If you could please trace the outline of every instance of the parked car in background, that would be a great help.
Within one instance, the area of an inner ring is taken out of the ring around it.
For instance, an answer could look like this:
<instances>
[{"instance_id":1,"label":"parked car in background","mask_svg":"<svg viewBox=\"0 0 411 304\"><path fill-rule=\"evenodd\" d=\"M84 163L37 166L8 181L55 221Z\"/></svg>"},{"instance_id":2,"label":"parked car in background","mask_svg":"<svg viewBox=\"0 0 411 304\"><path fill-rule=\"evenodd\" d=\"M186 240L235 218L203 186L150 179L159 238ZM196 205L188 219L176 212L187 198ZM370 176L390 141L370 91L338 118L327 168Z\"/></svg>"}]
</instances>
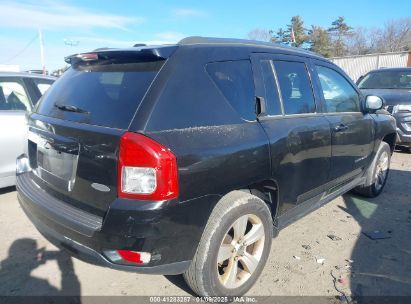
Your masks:
<instances>
[{"instance_id":1,"label":"parked car in background","mask_svg":"<svg viewBox=\"0 0 411 304\"><path fill-rule=\"evenodd\" d=\"M56 79L53 77L47 77L36 74L24 73L0 72L0 167L0 188L15 185L15 166L17 156L23 153L27 133L25 116L27 111L30 111L40 98L47 90Z\"/></svg>"},{"instance_id":2,"label":"parked car in background","mask_svg":"<svg viewBox=\"0 0 411 304\"><path fill-rule=\"evenodd\" d=\"M364 94L369 94L381 96L385 101L386 105L385 109L395 117L397 122L397 144L407 147L408 150L411 154L411 68L383 68L385 69L374 70L359 78L358 82L358 87L362 90Z\"/></svg>"},{"instance_id":3,"label":"parked car in background","mask_svg":"<svg viewBox=\"0 0 411 304\"><path fill-rule=\"evenodd\" d=\"M197 295L243 295L257 280L269 255L273 235L297 219L350 190L372 197L379 195L383 189L388 175L391 154L395 144L395 120L391 115L375 114L384 104L378 96L363 96L356 86L342 70L327 60L310 52L271 44L243 40L190 37L175 45L104 50L70 56L67 60L72 65L51 88L28 118L28 153L18 158L17 184L18 198L23 210L42 234L58 247L68 249L71 254L91 263L122 270L158 274L182 274L189 285Z\"/></svg>"}]
</instances>

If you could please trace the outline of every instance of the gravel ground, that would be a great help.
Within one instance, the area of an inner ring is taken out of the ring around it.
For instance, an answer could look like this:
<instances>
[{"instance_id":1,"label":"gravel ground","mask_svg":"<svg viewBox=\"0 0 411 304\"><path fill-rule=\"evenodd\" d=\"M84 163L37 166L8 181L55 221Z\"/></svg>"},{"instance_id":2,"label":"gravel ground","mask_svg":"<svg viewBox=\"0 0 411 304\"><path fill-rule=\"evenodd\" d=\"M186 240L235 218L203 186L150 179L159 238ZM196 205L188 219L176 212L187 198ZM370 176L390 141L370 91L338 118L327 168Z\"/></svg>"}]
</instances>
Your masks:
<instances>
[{"instance_id":1,"label":"gravel ground","mask_svg":"<svg viewBox=\"0 0 411 304\"><path fill-rule=\"evenodd\" d=\"M411 155L398 151L393 154L390 176L383 194L375 199L365 199L351 195L340 197L281 231L279 236L273 241L270 257L260 278L247 295L253 296L288 295L300 296L305 295L325 296L350 295L411 295ZM188 295L189 291L180 276L152 276L117 271L94 266L69 257L66 253L49 244L37 231L23 213L17 202L15 189L10 188L0 191L0 295L109 295L113 296L126 295ZM389 239L371 240L363 232L381 230ZM36 255L42 250L44 259L39 262Z\"/></svg>"}]
</instances>

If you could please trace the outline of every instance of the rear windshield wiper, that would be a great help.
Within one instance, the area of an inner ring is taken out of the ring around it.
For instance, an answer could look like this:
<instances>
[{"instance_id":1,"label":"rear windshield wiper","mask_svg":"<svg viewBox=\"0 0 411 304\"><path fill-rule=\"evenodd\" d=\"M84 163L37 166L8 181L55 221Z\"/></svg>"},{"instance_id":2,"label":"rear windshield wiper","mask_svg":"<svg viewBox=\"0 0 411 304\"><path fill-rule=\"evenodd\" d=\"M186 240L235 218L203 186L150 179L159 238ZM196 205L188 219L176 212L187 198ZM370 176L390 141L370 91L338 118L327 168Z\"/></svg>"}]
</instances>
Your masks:
<instances>
[{"instance_id":1,"label":"rear windshield wiper","mask_svg":"<svg viewBox=\"0 0 411 304\"><path fill-rule=\"evenodd\" d=\"M71 105L57 104L57 102L54 106L63 111L73 112L85 114L88 114L91 113L87 111L75 106Z\"/></svg>"}]
</instances>

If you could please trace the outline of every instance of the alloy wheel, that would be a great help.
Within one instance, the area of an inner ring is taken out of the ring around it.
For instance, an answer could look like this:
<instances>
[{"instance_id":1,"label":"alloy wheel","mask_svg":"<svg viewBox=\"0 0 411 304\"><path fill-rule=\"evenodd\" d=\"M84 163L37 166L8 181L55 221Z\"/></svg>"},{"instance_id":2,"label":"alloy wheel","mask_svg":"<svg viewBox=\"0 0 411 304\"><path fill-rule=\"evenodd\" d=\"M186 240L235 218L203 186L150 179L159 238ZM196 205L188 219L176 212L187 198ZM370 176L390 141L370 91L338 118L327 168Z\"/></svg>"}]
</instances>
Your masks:
<instances>
[{"instance_id":1,"label":"alloy wheel","mask_svg":"<svg viewBox=\"0 0 411 304\"><path fill-rule=\"evenodd\" d=\"M253 214L248 214L242 216L235 221L226 233L220 245L217 257L217 268L219 280L224 287L232 289L237 288L244 284L251 276L259 265L263 253L265 238L265 233L262 221L259 217Z\"/></svg>"},{"instance_id":2,"label":"alloy wheel","mask_svg":"<svg viewBox=\"0 0 411 304\"><path fill-rule=\"evenodd\" d=\"M380 156L377 162L377 164L375 174L375 186L377 191L379 191L383 186L387 177L389 166L389 158L388 154L385 150Z\"/></svg>"}]
</instances>

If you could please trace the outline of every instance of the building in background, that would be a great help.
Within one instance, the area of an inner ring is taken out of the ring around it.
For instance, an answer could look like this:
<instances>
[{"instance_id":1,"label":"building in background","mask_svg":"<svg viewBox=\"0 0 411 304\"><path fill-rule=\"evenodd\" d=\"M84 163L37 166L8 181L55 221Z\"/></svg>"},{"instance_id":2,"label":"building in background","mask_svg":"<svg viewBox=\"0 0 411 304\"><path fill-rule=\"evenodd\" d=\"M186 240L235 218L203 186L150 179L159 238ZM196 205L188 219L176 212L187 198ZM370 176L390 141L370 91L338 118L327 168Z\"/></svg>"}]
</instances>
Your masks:
<instances>
[{"instance_id":1,"label":"building in background","mask_svg":"<svg viewBox=\"0 0 411 304\"><path fill-rule=\"evenodd\" d=\"M383 53L376 54L360 55L343 57L335 58L330 58L334 63L340 67L355 81L361 76L372 70L381 68L404 67L411 67L411 51L407 51L403 52Z\"/></svg>"},{"instance_id":2,"label":"building in background","mask_svg":"<svg viewBox=\"0 0 411 304\"><path fill-rule=\"evenodd\" d=\"M19 65L12 65L4 64L0 64L0 71L3 72L20 72L20 68Z\"/></svg>"}]
</instances>

